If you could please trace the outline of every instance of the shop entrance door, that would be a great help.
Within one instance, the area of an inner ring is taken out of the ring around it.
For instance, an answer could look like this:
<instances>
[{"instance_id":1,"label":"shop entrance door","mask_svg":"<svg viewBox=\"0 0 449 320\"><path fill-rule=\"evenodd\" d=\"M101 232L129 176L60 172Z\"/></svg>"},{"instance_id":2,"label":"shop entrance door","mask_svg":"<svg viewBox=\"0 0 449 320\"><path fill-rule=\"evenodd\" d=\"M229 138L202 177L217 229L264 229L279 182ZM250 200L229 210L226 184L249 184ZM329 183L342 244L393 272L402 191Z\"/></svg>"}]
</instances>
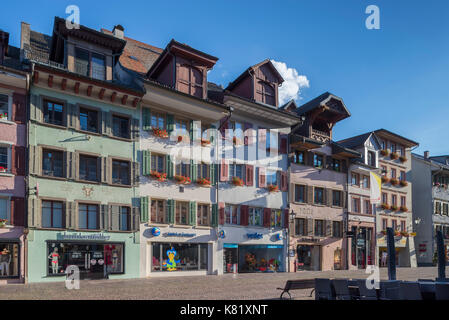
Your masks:
<instances>
[{"instance_id":1,"label":"shop entrance door","mask_svg":"<svg viewBox=\"0 0 449 320\"><path fill-rule=\"evenodd\" d=\"M103 245L86 245L83 244L79 245L73 245L71 249L68 253L69 257L69 265L75 265L78 267L80 274L80 279L101 279L105 278L104 265L104 256Z\"/></svg>"},{"instance_id":2,"label":"shop entrance door","mask_svg":"<svg viewBox=\"0 0 449 320\"><path fill-rule=\"evenodd\" d=\"M297 248L297 255L298 259L297 264L297 270L300 271L312 270L312 246L306 245L299 245Z\"/></svg>"}]
</instances>

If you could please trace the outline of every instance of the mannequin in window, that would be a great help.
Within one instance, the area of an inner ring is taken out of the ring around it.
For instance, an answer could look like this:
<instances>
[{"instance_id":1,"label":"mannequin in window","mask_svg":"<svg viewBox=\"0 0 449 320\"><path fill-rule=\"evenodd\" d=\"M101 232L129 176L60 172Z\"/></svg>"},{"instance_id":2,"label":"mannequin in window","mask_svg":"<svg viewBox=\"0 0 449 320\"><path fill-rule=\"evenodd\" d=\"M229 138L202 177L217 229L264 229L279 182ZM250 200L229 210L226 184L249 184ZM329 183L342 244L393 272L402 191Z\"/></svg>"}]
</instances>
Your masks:
<instances>
[{"instance_id":1,"label":"mannequin in window","mask_svg":"<svg viewBox=\"0 0 449 320\"><path fill-rule=\"evenodd\" d=\"M112 249L112 259L113 267L114 271L119 271L117 270L118 268L118 250L114 249L113 251Z\"/></svg>"},{"instance_id":2,"label":"mannequin in window","mask_svg":"<svg viewBox=\"0 0 449 320\"><path fill-rule=\"evenodd\" d=\"M113 251L115 251L115 245L111 245L109 244L104 246L104 253L106 269L107 273L112 272L110 271L114 268L113 263Z\"/></svg>"},{"instance_id":3,"label":"mannequin in window","mask_svg":"<svg viewBox=\"0 0 449 320\"><path fill-rule=\"evenodd\" d=\"M5 275L8 276L9 274L9 267L11 260L11 255L8 249L4 247L3 251L0 252L0 265L1 275Z\"/></svg>"},{"instance_id":4,"label":"mannequin in window","mask_svg":"<svg viewBox=\"0 0 449 320\"><path fill-rule=\"evenodd\" d=\"M60 255L58 253L58 249L56 246L53 250L53 251L48 257L50 260L51 258L51 265L53 275L58 273L59 265L59 259Z\"/></svg>"}]
</instances>

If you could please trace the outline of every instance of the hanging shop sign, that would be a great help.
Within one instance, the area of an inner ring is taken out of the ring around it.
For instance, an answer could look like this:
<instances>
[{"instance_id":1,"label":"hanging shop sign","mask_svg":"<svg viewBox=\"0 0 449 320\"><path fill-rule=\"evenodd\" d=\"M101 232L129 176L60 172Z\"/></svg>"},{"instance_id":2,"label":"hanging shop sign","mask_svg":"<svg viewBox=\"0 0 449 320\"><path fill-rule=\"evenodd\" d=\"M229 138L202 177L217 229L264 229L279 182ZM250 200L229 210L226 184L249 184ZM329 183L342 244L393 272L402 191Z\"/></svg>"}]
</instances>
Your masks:
<instances>
[{"instance_id":1,"label":"hanging shop sign","mask_svg":"<svg viewBox=\"0 0 449 320\"><path fill-rule=\"evenodd\" d=\"M85 234L79 233L57 233L56 238L58 240L90 240L105 241L110 239L110 236L102 233Z\"/></svg>"},{"instance_id":2,"label":"hanging shop sign","mask_svg":"<svg viewBox=\"0 0 449 320\"><path fill-rule=\"evenodd\" d=\"M248 239L262 239L263 237L263 235L259 233L247 233L246 235Z\"/></svg>"},{"instance_id":3,"label":"hanging shop sign","mask_svg":"<svg viewBox=\"0 0 449 320\"><path fill-rule=\"evenodd\" d=\"M218 238L223 239L226 237L226 234L224 230L220 230L218 233Z\"/></svg>"},{"instance_id":4,"label":"hanging shop sign","mask_svg":"<svg viewBox=\"0 0 449 320\"><path fill-rule=\"evenodd\" d=\"M283 239L282 235L279 233L277 235L276 233L273 237L273 241L279 241Z\"/></svg>"},{"instance_id":5,"label":"hanging shop sign","mask_svg":"<svg viewBox=\"0 0 449 320\"><path fill-rule=\"evenodd\" d=\"M157 227L153 227L151 230L151 234L156 237L160 235L161 233L160 229Z\"/></svg>"},{"instance_id":6,"label":"hanging shop sign","mask_svg":"<svg viewBox=\"0 0 449 320\"><path fill-rule=\"evenodd\" d=\"M167 232L162 235L165 237L195 237L196 235L195 233L191 233L177 232Z\"/></svg>"}]
</instances>

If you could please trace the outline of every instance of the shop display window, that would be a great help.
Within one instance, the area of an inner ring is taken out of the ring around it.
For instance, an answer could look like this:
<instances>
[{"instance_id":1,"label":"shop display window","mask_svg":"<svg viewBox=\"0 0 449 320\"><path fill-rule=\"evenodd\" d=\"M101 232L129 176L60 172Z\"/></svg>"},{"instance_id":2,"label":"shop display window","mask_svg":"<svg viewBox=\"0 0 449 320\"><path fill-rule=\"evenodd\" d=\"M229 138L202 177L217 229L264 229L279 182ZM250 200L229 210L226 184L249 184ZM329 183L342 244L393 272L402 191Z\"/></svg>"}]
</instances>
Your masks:
<instances>
[{"instance_id":1,"label":"shop display window","mask_svg":"<svg viewBox=\"0 0 449 320\"><path fill-rule=\"evenodd\" d=\"M208 244L175 243L152 243L152 271L188 271L207 270L208 264Z\"/></svg>"},{"instance_id":2,"label":"shop display window","mask_svg":"<svg viewBox=\"0 0 449 320\"><path fill-rule=\"evenodd\" d=\"M283 247L278 245L245 245L243 246L239 246L238 250L239 256L239 272L284 272L283 255Z\"/></svg>"},{"instance_id":3,"label":"shop display window","mask_svg":"<svg viewBox=\"0 0 449 320\"><path fill-rule=\"evenodd\" d=\"M0 242L0 279L5 278L10 278L19 277L19 243L5 242Z\"/></svg>"}]
</instances>

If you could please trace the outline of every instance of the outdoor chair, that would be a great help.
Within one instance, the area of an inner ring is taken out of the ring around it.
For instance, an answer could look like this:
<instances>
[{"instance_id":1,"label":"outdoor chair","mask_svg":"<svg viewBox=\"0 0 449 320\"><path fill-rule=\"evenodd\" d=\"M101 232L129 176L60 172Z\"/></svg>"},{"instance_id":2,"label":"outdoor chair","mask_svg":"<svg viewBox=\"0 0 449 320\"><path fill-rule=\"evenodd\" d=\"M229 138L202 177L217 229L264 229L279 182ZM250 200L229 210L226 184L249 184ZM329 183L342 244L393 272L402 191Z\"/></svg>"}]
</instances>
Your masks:
<instances>
[{"instance_id":1,"label":"outdoor chair","mask_svg":"<svg viewBox=\"0 0 449 320\"><path fill-rule=\"evenodd\" d=\"M418 282L410 282L404 281L400 283L400 287L401 297L404 300L422 300L423 298L421 292L420 286Z\"/></svg>"},{"instance_id":2,"label":"outdoor chair","mask_svg":"<svg viewBox=\"0 0 449 320\"><path fill-rule=\"evenodd\" d=\"M382 300L400 300L401 298L400 285L400 281L396 280L390 280L388 281L381 281L380 284L380 295L379 299Z\"/></svg>"},{"instance_id":3,"label":"outdoor chair","mask_svg":"<svg viewBox=\"0 0 449 320\"><path fill-rule=\"evenodd\" d=\"M316 278L315 281L315 300L333 300L335 299L335 295L333 289L330 279L320 278Z\"/></svg>"},{"instance_id":4,"label":"outdoor chair","mask_svg":"<svg viewBox=\"0 0 449 320\"><path fill-rule=\"evenodd\" d=\"M334 287L336 296L336 300L351 300L351 294L349 290L348 285L349 283L347 279L335 279L331 281Z\"/></svg>"},{"instance_id":5,"label":"outdoor chair","mask_svg":"<svg viewBox=\"0 0 449 320\"><path fill-rule=\"evenodd\" d=\"M368 289L366 285L366 279L358 279L357 282L358 282L359 292L359 299L362 300L377 300L377 293L375 288L371 289Z\"/></svg>"},{"instance_id":6,"label":"outdoor chair","mask_svg":"<svg viewBox=\"0 0 449 320\"><path fill-rule=\"evenodd\" d=\"M436 283L435 298L437 300L449 300L449 283Z\"/></svg>"}]
</instances>

